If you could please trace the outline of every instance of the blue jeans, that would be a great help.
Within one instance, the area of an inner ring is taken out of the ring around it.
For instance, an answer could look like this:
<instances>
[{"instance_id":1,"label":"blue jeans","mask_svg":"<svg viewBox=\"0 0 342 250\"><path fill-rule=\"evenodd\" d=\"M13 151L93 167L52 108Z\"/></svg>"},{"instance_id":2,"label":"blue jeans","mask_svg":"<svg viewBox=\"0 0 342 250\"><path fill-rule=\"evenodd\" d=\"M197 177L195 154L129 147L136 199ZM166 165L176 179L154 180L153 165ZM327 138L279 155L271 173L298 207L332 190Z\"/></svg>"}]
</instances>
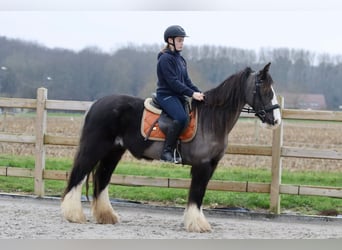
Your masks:
<instances>
[{"instance_id":1,"label":"blue jeans","mask_svg":"<svg viewBox=\"0 0 342 250\"><path fill-rule=\"evenodd\" d=\"M166 113L174 120L178 121L182 128L184 129L188 122L189 117L188 116L187 112L185 110L184 105L180 99L176 96L172 96L168 95L167 96L157 95L157 99L159 104Z\"/></svg>"}]
</instances>

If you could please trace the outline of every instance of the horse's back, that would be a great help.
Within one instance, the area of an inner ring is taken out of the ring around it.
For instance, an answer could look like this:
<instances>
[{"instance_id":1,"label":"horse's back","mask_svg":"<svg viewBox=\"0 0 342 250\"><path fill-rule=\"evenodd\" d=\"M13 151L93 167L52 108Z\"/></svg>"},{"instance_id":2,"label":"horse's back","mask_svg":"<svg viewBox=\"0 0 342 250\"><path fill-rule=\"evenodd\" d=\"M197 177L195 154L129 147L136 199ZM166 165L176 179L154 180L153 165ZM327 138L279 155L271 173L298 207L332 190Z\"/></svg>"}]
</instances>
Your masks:
<instances>
[{"instance_id":1,"label":"horse's back","mask_svg":"<svg viewBox=\"0 0 342 250\"><path fill-rule=\"evenodd\" d=\"M120 94L122 95L116 94L112 94L114 95L108 95L101 98L95 101L91 107L91 109L101 110L112 109L119 109L140 105L143 103L143 99L134 96L126 95Z\"/></svg>"},{"instance_id":2,"label":"horse's back","mask_svg":"<svg viewBox=\"0 0 342 250\"><path fill-rule=\"evenodd\" d=\"M111 95L105 96L95 101L92 105L87 113L87 117L97 118L101 119L115 117L122 114L127 111L132 110L136 110L143 107L143 99L136 97L128 95L122 95L115 94Z\"/></svg>"}]
</instances>

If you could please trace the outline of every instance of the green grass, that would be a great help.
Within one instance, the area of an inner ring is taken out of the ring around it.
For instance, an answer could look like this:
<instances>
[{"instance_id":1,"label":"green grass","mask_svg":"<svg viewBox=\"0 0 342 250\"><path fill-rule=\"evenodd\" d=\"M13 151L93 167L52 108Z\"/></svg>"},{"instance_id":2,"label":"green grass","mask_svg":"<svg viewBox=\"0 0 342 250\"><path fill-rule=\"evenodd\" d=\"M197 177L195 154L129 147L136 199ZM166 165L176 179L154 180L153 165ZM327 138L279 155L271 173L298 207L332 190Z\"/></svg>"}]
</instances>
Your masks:
<instances>
[{"instance_id":1,"label":"green grass","mask_svg":"<svg viewBox=\"0 0 342 250\"><path fill-rule=\"evenodd\" d=\"M145 202L156 202L167 205L186 205L188 189L145 187L131 187L115 185L111 185L109 191L111 198L115 198L122 199ZM269 194L245 193L207 190L204 200L204 206L230 206L247 208L253 210L263 210L269 208ZM190 178L190 167L175 165L150 163L142 161L122 161L117 168L114 174L178 178ZM342 210L342 199L323 197L289 195L281 195L281 206L282 210L289 210L305 214L316 214L320 211L328 209L337 209L341 214ZM342 187L342 172L293 172L283 171L282 180L282 184L293 184L323 186L331 186ZM245 181L266 183L270 183L271 179L271 171L261 168L248 169L236 166L237 167L218 167L211 180ZM0 192L22 193L33 194L34 183L33 178L28 178L8 177L0 176ZM29 157L0 155L0 166L7 166L34 169L34 157ZM66 185L65 181L45 180L45 193L49 196L61 196ZM70 170L72 159L58 159L48 158L46 161L46 169L53 170Z\"/></svg>"}]
</instances>

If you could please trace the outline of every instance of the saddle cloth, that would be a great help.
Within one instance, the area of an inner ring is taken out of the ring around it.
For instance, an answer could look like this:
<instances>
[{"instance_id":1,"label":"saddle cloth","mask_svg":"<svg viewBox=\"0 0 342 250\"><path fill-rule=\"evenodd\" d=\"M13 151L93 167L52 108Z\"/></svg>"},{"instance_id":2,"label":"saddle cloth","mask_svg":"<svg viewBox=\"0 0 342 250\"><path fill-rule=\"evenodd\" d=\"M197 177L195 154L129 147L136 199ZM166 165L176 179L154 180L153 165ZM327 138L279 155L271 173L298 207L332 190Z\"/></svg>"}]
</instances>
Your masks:
<instances>
[{"instance_id":1,"label":"saddle cloth","mask_svg":"<svg viewBox=\"0 0 342 250\"><path fill-rule=\"evenodd\" d=\"M149 140L165 141L165 134L160 128L157 121L159 117L161 112L160 110L150 106L148 98L145 102L145 110L144 108L141 124L141 132L142 136ZM197 129L197 115L193 110L190 114L190 120L188 126L180 136L179 139L183 142L187 142L191 141L194 137L196 133Z\"/></svg>"}]
</instances>

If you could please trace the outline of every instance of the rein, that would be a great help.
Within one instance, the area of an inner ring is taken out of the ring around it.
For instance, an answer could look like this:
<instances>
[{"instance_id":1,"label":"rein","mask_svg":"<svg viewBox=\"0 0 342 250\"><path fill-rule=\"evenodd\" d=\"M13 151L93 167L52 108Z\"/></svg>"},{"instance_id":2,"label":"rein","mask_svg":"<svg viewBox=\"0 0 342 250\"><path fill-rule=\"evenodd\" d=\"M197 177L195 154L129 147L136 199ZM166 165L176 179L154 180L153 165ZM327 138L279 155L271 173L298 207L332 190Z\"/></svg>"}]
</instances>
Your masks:
<instances>
[{"instance_id":1,"label":"rein","mask_svg":"<svg viewBox=\"0 0 342 250\"><path fill-rule=\"evenodd\" d=\"M255 81L255 90L253 93L253 106L255 106L255 102L256 96L258 96L262 103L262 106L263 108L256 111L252 107L242 108L242 112L249 113L255 113L255 116L259 117L262 122L265 122L266 115L267 113L272 111L275 109L280 108L280 105L278 104L272 105L266 108L266 107L263 102L261 95L260 88L263 83L262 80L258 79L257 75L256 74Z\"/></svg>"}]
</instances>

